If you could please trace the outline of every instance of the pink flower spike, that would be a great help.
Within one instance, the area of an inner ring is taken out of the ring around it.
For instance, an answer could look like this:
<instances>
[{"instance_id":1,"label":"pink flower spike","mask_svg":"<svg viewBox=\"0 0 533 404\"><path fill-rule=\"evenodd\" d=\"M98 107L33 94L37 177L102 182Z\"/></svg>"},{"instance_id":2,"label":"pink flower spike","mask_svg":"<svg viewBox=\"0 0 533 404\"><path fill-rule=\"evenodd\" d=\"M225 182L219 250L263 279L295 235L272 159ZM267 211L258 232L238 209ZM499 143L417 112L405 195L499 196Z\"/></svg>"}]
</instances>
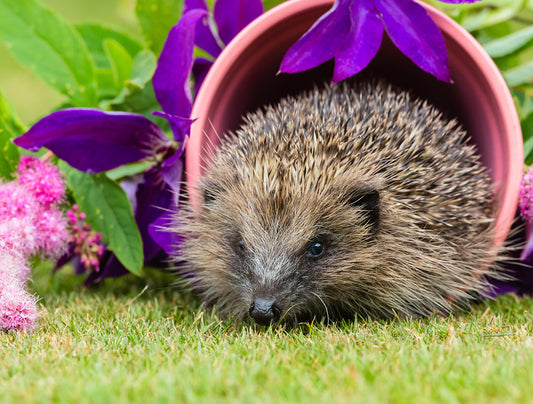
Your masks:
<instances>
[{"instance_id":1,"label":"pink flower spike","mask_svg":"<svg viewBox=\"0 0 533 404\"><path fill-rule=\"evenodd\" d=\"M523 220L530 223L533 219L533 182L532 184L533 174L531 170L524 174L521 185L520 190L519 203L520 213Z\"/></svg>"}]
</instances>

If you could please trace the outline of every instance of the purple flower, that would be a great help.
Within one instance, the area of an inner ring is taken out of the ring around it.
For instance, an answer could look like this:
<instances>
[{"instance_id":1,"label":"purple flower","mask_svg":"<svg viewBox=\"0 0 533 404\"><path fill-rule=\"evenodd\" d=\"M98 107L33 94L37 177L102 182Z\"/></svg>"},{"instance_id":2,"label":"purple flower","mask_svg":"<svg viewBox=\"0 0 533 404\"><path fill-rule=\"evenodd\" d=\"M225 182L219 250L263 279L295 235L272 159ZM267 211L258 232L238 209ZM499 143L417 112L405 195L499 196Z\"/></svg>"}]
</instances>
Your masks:
<instances>
[{"instance_id":1,"label":"purple flower","mask_svg":"<svg viewBox=\"0 0 533 404\"><path fill-rule=\"evenodd\" d=\"M182 18L170 31L152 80L156 97L163 111L153 113L168 120L174 136L173 140L168 138L162 130L149 119L137 114L122 112L106 112L95 109L74 108L57 111L39 121L25 134L14 141L17 145L32 151L45 147L75 168L88 173L95 173L115 168L125 164L141 160L153 161L154 165L139 180L125 184L134 209L136 221L142 237L145 262L159 261L162 256L176 248L180 241L164 230L172 220L172 214L177 208L183 169L182 155L185 138L193 121L189 118L192 107L192 98L189 77L192 71L196 78L196 92L212 64L211 60L204 58L193 59L194 45L200 47L215 59L225 45L247 24L262 12L261 0L218 0L215 6L214 19L219 28L218 32L212 29L213 25L205 0L186 0ZM99 269L91 273L87 281L91 283L128 273L113 254L107 251L102 254L98 265L93 262L90 266ZM60 264L64 264L68 258L62 257ZM85 265L79 262L79 271Z\"/></svg>"},{"instance_id":2,"label":"purple flower","mask_svg":"<svg viewBox=\"0 0 533 404\"><path fill-rule=\"evenodd\" d=\"M433 75L440 80L450 82L446 46L441 32L423 7L412 0L336 0L332 8L319 19L287 52L281 64L280 71L286 73L295 73L313 68L333 58L335 59L333 82L337 82L356 74L366 67L377 53L382 41L383 31L385 30L394 44L408 57L423 70ZM479 0L440 0L449 4L472 3Z\"/></svg>"},{"instance_id":3,"label":"purple flower","mask_svg":"<svg viewBox=\"0 0 533 404\"><path fill-rule=\"evenodd\" d=\"M180 101L191 100L191 94L189 84L189 77L192 72L194 79L194 94L198 93L199 89L211 66L223 49L246 25L262 14L263 10L262 0L217 0L214 6L214 13L210 13L205 0L185 0L183 14L177 25L172 28L165 46L174 51L166 54L178 61L178 65L172 66L176 72L179 79L172 83L166 82L157 82L154 77L154 87L158 87L158 92L169 91L176 91L181 94ZM195 45L207 53L210 58L198 57L193 59L193 51ZM171 66L165 62L164 66Z\"/></svg>"}]
</instances>

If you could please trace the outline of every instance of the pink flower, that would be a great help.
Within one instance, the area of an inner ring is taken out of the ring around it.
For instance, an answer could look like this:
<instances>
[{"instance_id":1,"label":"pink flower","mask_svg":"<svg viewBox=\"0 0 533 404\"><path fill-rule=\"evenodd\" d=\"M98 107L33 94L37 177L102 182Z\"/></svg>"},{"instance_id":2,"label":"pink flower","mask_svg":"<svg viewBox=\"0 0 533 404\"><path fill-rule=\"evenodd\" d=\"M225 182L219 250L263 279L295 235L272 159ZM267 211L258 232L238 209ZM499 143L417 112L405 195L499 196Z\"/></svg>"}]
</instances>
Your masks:
<instances>
[{"instance_id":1,"label":"pink flower","mask_svg":"<svg viewBox=\"0 0 533 404\"><path fill-rule=\"evenodd\" d=\"M66 251L69 238L66 219L58 207L65 195L64 182L55 166L30 156L21 157L17 180L4 184L0 184L0 330L29 330L35 326L38 315L35 298L27 292L26 285L30 272L27 262L30 256L41 253L48 257L58 257Z\"/></svg>"},{"instance_id":2,"label":"pink flower","mask_svg":"<svg viewBox=\"0 0 533 404\"><path fill-rule=\"evenodd\" d=\"M60 174L54 165L50 163L42 161L32 156L22 156L18 167L19 173L19 183L26 187L37 199L43 205L48 206L53 203L57 203L61 201L65 194L64 181Z\"/></svg>"},{"instance_id":3,"label":"pink flower","mask_svg":"<svg viewBox=\"0 0 533 404\"><path fill-rule=\"evenodd\" d=\"M10 331L19 330L31 330L35 325L39 314L36 305L36 299L26 291L26 281L31 269L26 265L26 261L23 257L11 254L7 250L0 249L0 330Z\"/></svg>"}]
</instances>

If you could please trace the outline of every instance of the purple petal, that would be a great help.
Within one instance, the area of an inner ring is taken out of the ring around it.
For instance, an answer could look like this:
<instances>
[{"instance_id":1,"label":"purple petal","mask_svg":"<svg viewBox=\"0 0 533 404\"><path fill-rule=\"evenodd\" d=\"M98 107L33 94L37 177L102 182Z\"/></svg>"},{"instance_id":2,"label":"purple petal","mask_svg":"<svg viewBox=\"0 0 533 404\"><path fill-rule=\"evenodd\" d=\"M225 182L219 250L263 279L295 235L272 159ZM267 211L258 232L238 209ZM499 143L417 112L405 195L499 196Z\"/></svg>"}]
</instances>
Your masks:
<instances>
[{"instance_id":1,"label":"purple petal","mask_svg":"<svg viewBox=\"0 0 533 404\"><path fill-rule=\"evenodd\" d=\"M209 60L204 58L199 57L194 60L194 63L192 68L192 72L194 79L194 96L196 97L202 84L210 69L213 64L213 62Z\"/></svg>"},{"instance_id":2,"label":"purple petal","mask_svg":"<svg viewBox=\"0 0 533 404\"><path fill-rule=\"evenodd\" d=\"M137 210L135 214L135 218L140 231L143 243L143 249L145 261L149 261L158 255L162 248L153 240L149 233L149 226L166 211L172 209L174 201L173 197L173 193L164 181L157 169L151 169L145 173L142 184L139 184L137 195Z\"/></svg>"},{"instance_id":3,"label":"purple petal","mask_svg":"<svg viewBox=\"0 0 533 404\"><path fill-rule=\"evenodd\" d=\"M176 253L183 241L183 236L172 230L175 226L175 221L176 213L170 211L163 214L150 225L148 230L151 236L163 249L169 256L175 256Z\"/></svg>"},{"instance_id":4,"label":"purple petal","mask_svg":"<svg viewBox=\"0 0 533 404\"><path fill-rule=\"evenodd\" d=\"M195 29L198 23L208 15L206 11L198 9L194 9L183 15L177 24L170 31L159 59L158 64L153 79L153 87L158 101L166 113L186 117L190 115L192 104L191 92L189 78L192 68L195 37Z\"/></svg>"},{"instance_id":5,"label":"purple petal","mask_svg":"<svg viewBox=\"0 0 533 404\"><path fill-rule=\"evenodd\" d=\"M214 18L218 28L219 36L226 45L245 27L252 21L263 13L263 5L261 0L217 0L214 7Z\"/></svg>"},{"instance_id":6,"label":"purple petal","mask_svg":"<svg viewBox=\"0 0 533 404\"><path fill-rule=\"evenodd\" d=\"M336 0L332 8L318 19L314 24L286 53L280 67L280 72L289 73L294 73L299 72L313 68L333 58L340 47L345 43L351 27L350 6L352 0Z\"/></svg>"},{"instance_id":7,"label":"purple petal","mask_svg":"<svg viewBox=\"0 0 533 404\"><path fill-rule=\"evenodd\" d=\"M200 9L205 11L209 11L207 4L205 0L185 0L182 14L186 14L189 11L195 9Z\"/></svg>"},{"instance_id":8,"label":"purple petal","mask_svg":"<svg viewBox=\"0 0 533 404\"><path fill-rule=\"evenodd\" d=\"M412 0L374 0L375 7L380 13L386 30L393 43L408 57L423 70L433 75L441 81L450 82L447 53L445 42L441 32L423 7Z\"/></svg>"},{"instance_id":9,"label":"purple petal","mask_svg":"<svg viewBox=\"0 0 533 404\"><path fill-rule=\"evenodd\" d=\"M136 195L140 181L139 180L139 175L134 176L129 178L130 179L120 181L121 188L125 191L126 195L132 206L134 212L136 212L137 206L137 202Z\"/></svg>"},{"instance_id":10,"label":"purple petal","mask_svg":"<svg viewBox=\"0 0 533 404\"><path fill-rule=\"evenodd\" d=\"M175 194L178 194L179 192L182 179L183 169L183 161L180 154L178 150L174 155L167 159L162 162L161 167L161 173L162 177L165 182Z\"/></svg>"},{"instance_id":11,"label":"purple petal","mask_svg":"<svg viewBox=\"0 0 533 404\"><path fill-rule=\"evenodd\" d=\"M94 109L82 109L75 108L57 111L45 117L39 121L24 135L15 139L14 143L30 151L38 151L41 147L45 147L52 151L56 156L65 161L73 167L86 172L93 173L107 170L152 156L158 151L170 146L171 142L158 126L148 119L140 115L121 112L105 112Z\"/></svg>"},{"instance_id":12,"label":"purple petal","mask_svg":"<svg viewBox=\"0 0 533 404\"><path fill-rule=\"evenodd\" d=\"M195 33L196 37L195 44L215 58L219 55L222 49L220 41L216 39L215 35L212 30L212 25L209 24L210 20L208 19L203 19L196 27ZM184 5L183 14L184 16L189 10L200 9L209 12L209 10L205 0L186 0Z\"/></svg>"},{"instance_id":13,"label":"purple petal","mask_svg":"<svg viewBox=\"0 0 533 404\"><path fill-rule=\"evenodd\" d=\"M172 225L174 217L178 209L181 183L183 172L183 161L181 157L181 153L177 152L171 157L165 160L161 166L161 175L167 186L167 190L172 194L172 202L167 206L167 210L161 214L161 208L158 212L160 216L151 223L148 227L148 233L153 241L159 246L168 254L175 252L177 245L182 241L175 232L169 232L168 230Z\"/></svg>"},{"instance_id":14,"label":"purple petal","mask_svg":"<svg viewBox=\"0 0 533 404\"><path fill-rule=\"evenodd\" d=\"M168 120L174 135L175 140L180 144L180 151L183 145L186 135L188 135L190 127L196 119L183 118L183 117L176 115L169 114L158 111L154 111L153 115L162 117Z\"/></svg>"},{"instance_id":15,"label":"purple petal","mask_svg":"<svg viewBox=\"0 0 533 404\"><path fill-rule=\"evenodd\" d=\"M109 254L104 254L104 258L100 261L101 265L100 272L92 271L84 281L84 285L88 287L97 284L101 282L107 278L115 278L130 274L130 273L119 261L114 254L108 253Z\"/></svg>"},{"instance_id":16,"label":"purple petal","mask_svg":"<svg viewBox=\"0 0 533 404\"><path fill-rule=\"evenodd\" d=\"M161 174L165 182L168 186L173 195L173 208L177 209L180 195L180 190L182 181L183 169L183 160L181 157L183 150L178 150L173 156L165 160L161 165Z\"/></svg>"},{"instance_id":17,"label":"purple petal","mask_svg":"<svg viewBox=\"0 0 533 404\"><path fill-rule=\"evenodd\" d=\"M527 221L525 224L525 234L526 244L522 251L520 258L520 261L525 262L533 263L533 222Z\"/></svg>"},{"instance_id":18,"label":"purple petal","mask_svg":"<svg viewBox=\"0 0 533 404\"><path fill-rule=\"evenodd\" d=\"M378 52L382 41L383 31L382 21L377 14L373 4L372 0L360 0L356 8L352 4L351 17L351 28L346 41L335 56L335 65L333 77L333 82L337 82L343 80L356 74L366 67Z\"/></svg>"}]
</instances>

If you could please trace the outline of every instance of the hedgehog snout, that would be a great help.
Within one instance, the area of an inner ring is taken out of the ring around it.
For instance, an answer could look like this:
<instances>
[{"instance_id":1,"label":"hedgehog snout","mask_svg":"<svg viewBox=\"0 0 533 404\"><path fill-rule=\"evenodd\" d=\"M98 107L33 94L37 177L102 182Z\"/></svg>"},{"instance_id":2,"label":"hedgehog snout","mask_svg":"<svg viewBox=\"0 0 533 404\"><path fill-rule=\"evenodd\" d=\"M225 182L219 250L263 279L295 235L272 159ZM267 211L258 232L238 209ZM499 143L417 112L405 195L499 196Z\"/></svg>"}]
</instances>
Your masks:
<instances>
[{"instance_id":1,"label":"hedgehog snout","mask_svg":"<svg viewBox=\"0 0 533 404\"><path fill-rule=\"evenodd\" d=\"M278 322L281 314L281 310L275 300L271 299L255 298L252 302L250 306L249 311L250 316L254 319L257 324L264 325L268 325L273 322Z\"/></svg>"}]
</instances>

